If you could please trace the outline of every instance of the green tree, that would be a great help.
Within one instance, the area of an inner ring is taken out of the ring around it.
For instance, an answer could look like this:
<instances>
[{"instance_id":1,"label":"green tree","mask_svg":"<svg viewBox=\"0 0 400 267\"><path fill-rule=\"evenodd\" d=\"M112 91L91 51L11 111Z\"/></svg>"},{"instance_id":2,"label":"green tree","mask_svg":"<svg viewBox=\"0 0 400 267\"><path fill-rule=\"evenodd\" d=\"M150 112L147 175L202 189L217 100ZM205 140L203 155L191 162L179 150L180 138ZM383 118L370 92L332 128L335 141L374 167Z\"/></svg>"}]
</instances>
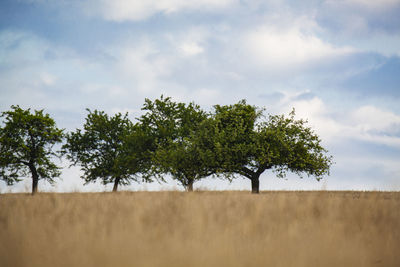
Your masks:
<instances>
[{"instance_id":1,"label":"green tree","mask_svg":"<svg viewBox=\"0 0 400 267\"><path fill-rule=\"evenodd\" d=\"M197 105L193 103L186 104L173 102L170 97L162 97L153 101L146 99L143 109L147 112L140 119L143 125L146 125L151 135L155 137L155 146L152 154L153 166L153 173L160 179L164 181L162 175L167 173L171 175L173 179L178 181L184 186L187 191L193 191L193 183L214 173L205 160L206 158L203 154L202 148L196 141L196 136L201 129L200 125L207 119L207 114Z\"/></svg>"},{"instance_id":2,"label":"green tree","mask_svg":"<svg viewBox=\"0 0 400 267\"><path fill-rule=\"evenodd\" d=\"M31 114L30 109L24 110L17 106L11 106L11 111L2 112L0 117L4 118L3 125L0 129L0 178L6 181L9 186L16 182L21 181L21 179L30 173L32 178L32 194L37 193L39 179L44 179L53 184L54 178L60 175L60 168L56 164L52 162L52 158L60 156L59 152L53 150L53 146L63 141L63 130L56 127L56 123L48 114L44 114L42 110L36 110Z\"/></svg>"},{"instance_id":3,"label":"green tree","mask_svg":"<svg viewBox=\"0 0 400 267\"><path fill-rule=\"evenodd\" d=\"M132 181L138 181L138 174L145 172L149 164L148 156L146 154L149 143L147 136L140 125L132 123L129 119L127 113L123 116L120 112L112 117L108 116L105 112L96 110L93 112L88 109L89 114L84 125L83 130L79 129L67 135L67 141L63 148L64 153L66 154L68 159L72 161L72 165L80 165L83 172L83 178L86 183L94 182L99 178L104 185L110 183L114 183L113 191L117 191L119 184L127 185Z\"/></svg>"},{"instance_id":4,"label":"green tree","mask_svg":"<svg viewBox=\"0 0 400 267\"><path fill-rule=\"evenodd\" d=\"M315 176L318 181L324 175L329 174L329 170L332 163L332 157L326 155L327 151L321 144L321 140L306 124L305 120L296 120L294 110L286 117L282 115L269 115L266 119L261 110L254 106L248 105L244 100L236 104L224 106L215 105L213 133L208 135L213 141L208 143L208 150L214 151L214 164L220 173L226 173L230 178L234 173L239 174L251 180L253 193L259 193L259 179L264 170L272 170L280 177L284 177L288 171L295 173L301 177L305 174L309 176Z\"/></svg>"}]
</instances>

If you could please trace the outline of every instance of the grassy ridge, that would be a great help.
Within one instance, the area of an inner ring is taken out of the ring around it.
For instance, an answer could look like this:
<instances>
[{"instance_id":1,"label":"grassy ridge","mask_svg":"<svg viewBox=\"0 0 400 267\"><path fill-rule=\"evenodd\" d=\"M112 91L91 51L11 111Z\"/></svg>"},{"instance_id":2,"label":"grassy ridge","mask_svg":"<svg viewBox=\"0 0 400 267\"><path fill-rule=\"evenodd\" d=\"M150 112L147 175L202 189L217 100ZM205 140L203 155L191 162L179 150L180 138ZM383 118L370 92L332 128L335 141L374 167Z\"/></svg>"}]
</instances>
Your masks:
<instances>
[{"instance_id":1,"label":"grassy ridge","mask_svg":"<svg viewBox=\"0 0 400 267\"><path fill-rule=\"evenodd\" d=\"M0 195L0 266L178 266L400 266L400 193L382 192L265 192L257 196L246 192L147 192L40 194L33 196L22 194L12 194Z\"/></svg>"}]
</instances>

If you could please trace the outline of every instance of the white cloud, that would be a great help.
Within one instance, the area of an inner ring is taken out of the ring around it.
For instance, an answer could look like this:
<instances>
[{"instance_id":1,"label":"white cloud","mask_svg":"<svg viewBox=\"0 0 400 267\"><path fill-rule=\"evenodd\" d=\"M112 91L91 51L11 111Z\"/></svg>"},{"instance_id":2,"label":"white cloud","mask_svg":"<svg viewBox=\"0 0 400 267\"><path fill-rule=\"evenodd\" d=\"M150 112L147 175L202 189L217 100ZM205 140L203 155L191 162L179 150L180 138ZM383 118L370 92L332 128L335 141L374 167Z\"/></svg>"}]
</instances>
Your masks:
<instances>
[{"instance_id":1,"label":"white cloud","mask_svg":"<svg viewBox=\"0 0 400 267\"><path fill-rule=\"evenodd\" d=\"M184 42L180 47L180 48L184 54L188 56L193 56L201 53L205 50L200 45L195 42Z\"/></svg>"},{"instance_id":2,"label":"white cloud","mask_svg":"<svg viewBox=\"0 0 400 267\"><path fill-rule=\"evenodd\" d=\"M395 114L391 112L382 110L377 108L373 106L363 106L354 111L350 115L350 120L353 125L350 132L363 140L386 145L400 148L400 115Z\"/></svg>"},{"instance_id":3,"label":"white cloud","mask_svg":"<svg viewBox=\"0 0 400 267\"><path fill-rule=\"evenodd\" d=\"M340 42L345 42L361 51L372 52L376 52L387 56L400 55L400 51L399 46L400 42L398 21L400 4L400 0L329 0L324 2L318 10L320 20L326 28L327 32L333 40L337 40Z\"/></svg>"},{"instance_id":4,"label":"white cloud","mask_svg":"<svg viewBox=\"0 0 400 267\"><path fill-rule=\"evenodd\" d=\"M143 40L141 41L129 42L118 47L112 47L109 52L115 59L114 66L112 66L117 75L121 77L126 81L130 81L132 86L141 92L147 92L147 93L160 88L161 79L168 77L172 72L175 62L173 57L161 52L154 43L148 40Z\"/></svg>"},{"instance_id":5,"label":"white cloud","mask_svg":"<svg viewBox=\"0 0 400 267\"><path fill-rule=\"evenodd\" d=\"M6 31L0 31L0 57L1 59L0 64L5 65L11 66L15 66L21 64L22 66L33 63L40 62L43 58L46 52L50 50L49 44L45 41L31 34L25 32L17 31Z\"/></svg>"},{"instance_id":6,"label":"white cloud","mask_svg":"<svg viewBox=\"0 0 400 267\"><path fill-rule=\"evenodd\" d=\"M400 116L388 111L384 111L377 108L373 106L363 106L354 111L351 115L351 119L358 122L357 126L360 130L364 132L379 131L384 131L390 133L396 126L400 126Z\"/></svg>"},{"instance_id":7,"label":"white cloud","mask_svg":"<svg viewBox=\"0 0 400 267\"><path fill-rule=\"evenodd\" d=\"M62 99L55 99L48 102L49 96L44 92L50 88L54 88L59 85L58 82L61 77L70 74L69 69L76 69L81 63L70 49L53 45L48 41L33 34L21 31L13 31L8 30L0 32L0 67L3 69L0 73L0 84L2 84L0 105L8 106L17 103L23 106L35 108L47 108L53 106L59 108L66 105L61 105L57 100L63 103Z\"/></svg>"},{"instance_id":8,"label":"white cloud","mask_svg":"<svg viewBox=\"0 0 400 267\"><path fill-rule=\"evenodd\" d=\"M47 72L44 72L40 74L40 78L43 84L47 86L49 86L54 85L54 84L57 79L57 77Z\"/></svg>"},{"instance_id":9,"label":"white cloud","mask_svg":"<svg viewBox=\"0 0 400 267\"><path fill-rule=\"evenodd\" d=\"M125 88L115 77L116 67L113 61L108 58L92 59L88 60L67 47L57 45L36 35L21 31L0 31L0 66L3 70L0 74L0 82L3 86L0 90L0 104L2 108L7 108L12 104L18 104L24 107L30 107L36 109L45 109L51 112L71 111L75 112L89 106L106 107L111 100L126 99Z\"/></svg>"},{"instance_id":10,"label":"white cloud","mask_svg":"<svg viewBox=\"0 0 400 267\"><path fill-rule=\"evenodd\" d=\"M356 40L352 41L353 45L357 47L361 51L363 51L367 53L370 52L378 53L387 57L395 56L400 57L400 34L389 34L382 32L369 33L368 37L361 40Z\"/></svg>"},{"instance_id":11,"label":"white cloud","mask_svg":"<svg viewBox=\"0 0 400 267\"><path fill-rule=\"evenodd\" d=\"M327 3L332 4L342 4L353 5L361 7L365 7L372 10L377 10L388 9L396 5L400 4L400 0L328 0Z\"/></svg>"},{"instance_id":12,"label":"white cloud","mask_svg":"<svg viewBox=\"0 0 400 267\"><path fill-rule=\"evenodd\" d=\"M209 107L213 105L219 101L217 100L221 98L221 92L215 89L204 88L194 90L191 96L192 99L203 106L207 106Z\"/></svg>"},{"instance_id":13,"label":"white cloud","mask_svg":"<svg viewBox=\"0 0 400 267\"><path fill-rule=\"evenodd\" d=\"M177 47L178 53L186 57L194 56L205 52L205 47L209 38L211 34L209 30L204 27L190 27L178 32L172 32L165 35L166 39L172 47Z\"/></svg>"},{"instance_id":14,"label":"white cloud","mask_svg":"<svg viewBox=\"0 0 400 267\"><path fill-rule=\"evenodd\" d=\"M124 21L128 20L137 21L146 19L158 13L169 14L185 10L213 10L226 8L236 3L238 0L108 0L94 1L91 0L84 3L86 11L93 14L100 15L108 20L115 21Z\"/></svg>"},{"instance_id":15,"label":"white cloud","mask_svg":"<svg viewBox=\"0 0 400 267\"><path fill-rule=\"evenodd\" d=\"M207 46L207 42L211 35L211 31L204 27L197 26L193 27L185 28L184 30L176 32L171 32L165 35L165 40L167 40L171 46L175 48L179 55L183 55L185 57L189 57L198 55L206 52L205 46Z\"/></svg>"},{"instance_id":16,"label":"white cloud","mask_svg":"<svg viewBox=\"0 0 400 267\"><path fill-rule=\"evenodd\" d=\"M280 104L282 112L288 113L293 106L296 111L296 117L308 120L309 124L323 140L329 143L338 143L342 142L346 139L350 139L369 142L379 144L400 148L400 115L387 111L385 111L373 106L363 106L356 109L339 113L332 110L318 97L307 100L295 100L299 94L290 94L286 93Z\"/></svg>"},{"instance_id":17,"label":"white cloud","mask_svg":"<svg viewBox=\"0 0 400 267\"><path fill-rule=\"evenodd\" d=\"M258 65L273 69L289 68L293 68L301 65L305 65L350 53L354 50L349 47L336 47L322 40L312 33L303 31L299 27L283 28L268 26L262 26L255 30L251 31L244 36L245 48L252 61Z\"/></svg>"},{"instance_id":18,"label":"white cloud","mask_svg":"<svg viewBox=\"0 0 400 267\"><path fill-rule=\"evenodd\" d=\"M324 102L320 98L316 97L308 100L295 100L299 96L305 92L294 94L289 94L285 93L285 96L280 102L283 112L288 113L293 107L296 113L296 117L299 118L305 119L308 121L308 125L314 129L317 134L321 136L322 140L329 142L337 141L337 137L341 136L342 134L343 125L339 122L333 119L328 108Z\"/></svg>"}]
</instances>

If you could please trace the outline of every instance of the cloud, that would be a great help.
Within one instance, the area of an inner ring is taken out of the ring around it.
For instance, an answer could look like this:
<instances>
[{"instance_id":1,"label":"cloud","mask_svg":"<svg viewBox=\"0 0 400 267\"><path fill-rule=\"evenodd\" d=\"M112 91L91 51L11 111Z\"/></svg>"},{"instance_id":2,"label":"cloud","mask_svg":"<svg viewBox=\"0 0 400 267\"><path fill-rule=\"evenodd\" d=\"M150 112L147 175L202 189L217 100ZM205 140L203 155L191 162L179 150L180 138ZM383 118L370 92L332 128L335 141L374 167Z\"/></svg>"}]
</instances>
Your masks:
<instances>
[{"instance_id":1,"label":"cloud","mask_svg":"<svg viewBox=\"0 0 400 267\"><path fill-rule=\"evenodd\" d=\"M128 37L118 42L112 42L99 48L102 57L86 57L71 50L55 45L51 41L23 32L0 32L0 54L4 55L0 65L4 71L0 73L0 81L2 85L0 103L3 110L16 103L25 107L44 108L54 114L58 112L72 110L83 113L85 108L108 110L118 107L122 109L128 109L134 106L140 107L145 97L158 97L162 94L179 97L181 101L190 101L195 100L212 106L219 97L220 89L207 81L210 75L216 75L213 69L209 69L206 57L199 60L196 56L207 52L202 48L207 46L208 31L201 28L195 27L185 31L167 33L161 36L151 37L147 35Z\"/></svg>"},{"instance_id":2,"label":"cloud","mask_svg":"<svg viewBox=\"0 0 400 267\"><path fill-rule=\"evenodd\" d=\"M400 147L400 116L390 112L386 112L379 109L375 107L367 106L366 107L362 107L354 111L351 115L353 117L353 121L354 125L346 125L348 135L353 138L377 144L380 144L399 149ZM376 113L370 113L368 118L366 115L371 111ZM359 116L361 111L364 113L360 118Z\"/></svg>"},{"instance_id":3,"label":"cloud","mask_svg":"<svg viewBox=\"0 0 400 267\"><path fill-rule=\"evenodd\" d=\"M362 59L358 59L358 64L363 63L362 65L367 68L346 78L341 84L341 87L351 90L362 96L388 96L392 99L400 97L399 85L400 81L400 76L397 74L400 73L400 57L394 56L395 57L385 58L386 57L377 58L376 62L371 64L367 62L363 62ZM372 56L367 57L372 59ZM369 64L372 67L368 67Z\"/></svg>"},{"instance_id":4,"label":"cloud","mask_svg":"<svg viewBox=\"0 0 400 267\"><path fill-rule=\"evenodd\" d=\"M205 51L204 50L200 45L195 42L184 42L180 47L180 48L185 55L189 56L193 56L201 53Z\"/></svg>"},{"instance_id":5,"label":"cloud","mask_svg":"<svg viewBox=\"0 0 400 267\"><path fill-rule=\"evenodd\" d=\"M1 110L8 109L11 104L18 104L25 108L44 109L52 114L61 115L66 112L76 113L83 112L86 107L106 109L117 101L121 103L121 99L127 102L129 98L125 93L126 87L116 79L117 67L111 59L98 58L94 60L80 55L73 50L62 46L56 45L50 41L33 34L21 31L0 31L0 54L2 59L0 63L0 79L1 89L0 106Z\"/></svg>"},{"instance_id":6,"label":"cloud","mask_svg":"<svg viewBox=\"0 0 400 267\"><path fill-rule=\"evenodd\" d=\"M155 90L160 89L163 80L170 76L173 71L176 60L175 60L173 55L169 55L158 48L157 44L145 38L141 40L129 41L120 46L114 46L110 47L108 52L114 59L113 65L111 66L117 77L123 78L127 82L131 82L130 86L135 88L139 91L145 93L150 93Z\"/></svg>"},{"instance_id":7,"label":"cloud","mask_svg":"<svg viewBox=\"0 0 400 267\"><path fill-rule=\"evenodd\" d=\"M392 8L392 7L400 4L400 0L378 0L380 1L374 0L328 0L327 3L339 5L351 5L360 7L364 7L373 10L379 10L388 9Z\"/></svg>"},{"instance_id":8,"label":"cloud","mask_svg":"<svg viewBox=\"0 0 400 267\"><path fill-rule=\"evenodd\" d=\"M204 27L196 26L198 27L189 27L177 32L169 32L165 38L168 42L168 46L169 45L177 49L178 54L182 55L185 57L190 57L198 55L207 52L205 48L209 39L211 34L209 30Z\"/></svg>"},{"instance_id":9,"label":"cloud","mask_svg":"<svg viewBox=\"0 0 400 267\"><path fill-rule=\"evenodd\" d=\"M310 99L299 99L299 96L304 95L304 91L299 93L285 93L285 97L279 102L282 112L288 113L292 107L296 109L296 117L308 120L309 124L321 137L325 142L338 144L350 140L365 141L376 144L384 145L400 149L400 115L394 113L390 111L386 111L371 105L363 106L346 111L336 112L326 104L323 100L316 96Z\"/></svg>"},{"instance_id":10,"label":"cloud","mask_svg":"<svg viewBox=\"0 0 400 267\"><path fill-rule=\"evenodd\" d=\"M398 156L400 152L400 115L379 108L371 105L345 110L328 104L318 97L298 100L304 92L288 94L287 92L280 102L282 112L288 113L291 106L296 108L296 118L308 119L309 124L320 137L324 146L334 158L335 163L331 170L332 177L328 178L334 188L338 189L377 190L398 190L400 169L398 163Z\"/></svg>"},{"instance_id":11,"label":"cloud","mask_svg":"<svg viewBox=\"0 0 400 267\"><path fill-rule=\"evenodd\" d=\"M384 0L380 1L368 0L333 0L331 1L325 1L317 10L317 19L336 40L345 40L352 43L361 43L362 46L366 46L372 42L373 50L384 51L393 51L395 44L391 44L390 40L397 39L393 36L398 36L400 29L400 19L399 15L400 7L400 0Z\"/></svg>"},{"instance_id":12,"label":"cloud","mask_svg":"<svg viewBox=\"0 0 400 267\"><path fill-rule=\"evenodd\" d=\"M207 106L209 107L213 105L219 101L217 100L221 98L221 94L219 90L215 89L203 88L199 88L201 89L194 90L191 95L191 98L196 101L195 102L200 104L203 106Z\"/></svg>"},{"instance_id":13,"label":"cloud","mask_svg":"<svg viewBox=\"0 0 400 267\"><path fill-rule=\"evenodd\" d=\"M55 81L56 83L57 77L47 72L44 72L40 74L40 78L43 84L47 86L49 86L54 85Z\"/></svg>"},{"instance_id":14,"label":"cloud","mask_svg":"<svg viewBox=\"0 0 400 267\"><path fill-rule=\"evenodd\" d=\"M399 129L400 131L400 116L388 111L381 110L373 106L367 105L369 106L363 106L352 112L351 116L351 120L357 121L357 127L360 131L365 132L377 132L375 133L383 132L387 134L400 134Z\"/></svg>"},{"instance_id":15,"label":"cloud","mask_svg":"<svg viewBox=\"0 0 400 267\"><path fill-rule=\"evenodd\" d=\"M34 64L39 62L46 56L50 55L50 45L45 41L37 37L32 34L20 31L4 30L0 32L0 51L1 59L0 64L8 67L12 67L16 66L20 67L20 65Z\"/></svg>"},{"instance_id":16,"label":"cloud","mask_svg":"<svg viewBox=\"0 0 400 267\"><path fill-rule=\"evenodd\" d=\"M43 103L47 106L52 105L53 101L45 101L48 90L57 86L57 82L60 76L65 76L66 72L66 66L74 65L75 69L80 64L73 55L69 49L53 46L48 42L32 34L20 31L0 31L0 56L2 59L0 62L1 73L0 71L0 82L2 86L1 90L2 96L0 104L7 106L17 103L22 105L30 103L34 103L33 108L43 108Z\"/></svg>"},{"instance_id":17,"label":"cloud","mask_svg":"<svg viewBox=\"0 0 400 267\"><path fill-rule=\"evenodd\" d=\"M158 13L165 14L170 14L186 10L209 11L227 8L237 2L236 0L107 0L95 1L89 0L84 3L85 8L88 13L102 16L106 20L122 22L123 21L137 21L146 19Z\"/></svg>"},{"instance_id":18,"label":"cloud","mask_svg":"<svg viewBox=\"0 0 400 267\"><path fill-rule=\"evenodd\" d=\"M350 115L350 122L355 124L350 129L350 133L359 138L363 140L375 143L382 144L393 147L400 148L400 116L394 113L389 111L385 111L373 106L363 106L353 111Z\"/></svg>"},{"instance_id":19,"label":"cloud","mask_svg":"<svg viewBox=\"0 0 400 267\"><path fill-rule=\"evenodd\" d=\"M293 93L291 94L285 93L285 97L281 100L279 104L282 108L282 112L288 114L293 107L296 113L296 117L299 118L305 119L308 121L308 125L314 129L316 133L320 135L323 140L327 142L336 142L338 137L341 138L343 126L340 121L335 120L332 116L329 109L322 99L315 97L308 99L302 99L301 96L305 94L310 94L307 90L306 92Z\"/></svg>"},{"instance_id":20,"label":"cloud","mask_svg":"<svg viewBox=\"0 0 400 267\"><path fill-rule=\"evenodd\" d=\"M301 65L305 65L350 53L353 51L350 47L336 47L326 42L314 35L301 32L298 28L294 28L283 30L267 26L263 26L245 35L245 46L253 62L259 65L271 68L292 68Z\"/></svg>"}]
</instances>

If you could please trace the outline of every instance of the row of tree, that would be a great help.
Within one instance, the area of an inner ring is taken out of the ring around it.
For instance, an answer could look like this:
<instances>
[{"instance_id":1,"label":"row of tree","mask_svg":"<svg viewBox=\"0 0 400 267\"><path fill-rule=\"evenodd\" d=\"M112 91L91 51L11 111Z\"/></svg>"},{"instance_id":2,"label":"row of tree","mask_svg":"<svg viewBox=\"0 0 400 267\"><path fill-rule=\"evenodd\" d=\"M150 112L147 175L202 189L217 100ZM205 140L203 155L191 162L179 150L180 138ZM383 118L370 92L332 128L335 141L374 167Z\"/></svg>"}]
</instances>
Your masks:
<instances>
[{"instance_id":1,"label":"row of tree","mask_svg":"<svg viewBox=\"0 0 400 267\"><path fill-rule=\"evenodd\" d=\"M53 162L54 157L66 157L74 165L80 166L86 183L102 180L103 184L114 183L113 191L117 191L118 185L127 185L134 181L149 182L155 180L164 181L164 175L168 174L184 186L186 190L192 191L194 182L209 176L219 177L231 180L239 175L250 179L253 193L259 193L259 177L265 170L273 170L278 177L284 177L288 171L294 172L301 177L305 174L321 179L323 175L328 174L333 159L321 145L321 140L306 124L305 120L296 120L294 111L287 116L281 115L264 115L264 110L248 104L243 100L233 105L216 105L212 112L206 112L197 105L175 102L168 97L161 97L153 101L146 99L142 109L145 113L133 123L126 114L107 115L104 111L89 111L82 129L67 133L57 127L55 121L41 110L37 111L24 110L17 106L12 106L10 111L2 112L3 124L0 128L0 178L11 185L30 174L32 178L32 193L36 193L39 179L45 179L52 183L60 174L60 167ZM61 143L61 149L56 150L53 145Z\"/></svg>"}]
</instances>

